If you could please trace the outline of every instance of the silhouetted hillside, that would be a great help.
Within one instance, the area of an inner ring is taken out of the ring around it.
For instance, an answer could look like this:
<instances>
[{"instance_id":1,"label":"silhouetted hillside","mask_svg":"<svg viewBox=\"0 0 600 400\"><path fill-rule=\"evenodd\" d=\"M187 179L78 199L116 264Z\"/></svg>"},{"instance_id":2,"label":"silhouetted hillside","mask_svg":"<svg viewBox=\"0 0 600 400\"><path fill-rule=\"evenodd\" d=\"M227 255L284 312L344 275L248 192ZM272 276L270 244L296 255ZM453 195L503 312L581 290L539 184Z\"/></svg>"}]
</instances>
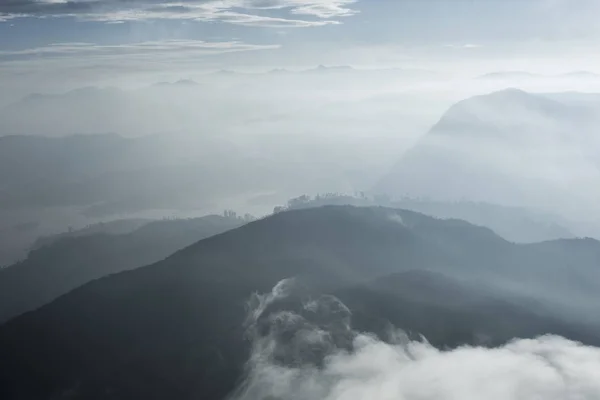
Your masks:
<instances>
[{"instance_id":1,"label":"silhouetted hillside","mask_svg":"<svg viewBox=\"0 0 600 400\"><path fill-rule=\"evenodd\" d=\"M63 238L72 237L87 236L100 233L105 234L123 234L131 232L153 221L149 219L121 219L113 221L96 223L80 229L72 230L54 235L44 236L37 238L30 250L35 250L41 247L49 245Z\"/></svg>"},{"instance_id":2,"label":"silhouetted hillside","mask_svg":"<svg viewBox=\"0 0 600 400\"><path fill-rule=\"evenodd\" d=\"M425 271L409 271L391 275L354 287L343 290L335 294L353 311L353 325L356 330L374 332L384 340L389 339L389 335L394 333L392 327L400 327L417 341L423 335L431 344L439 348L459 346L466 343L487 346L499 346L515 338L533 337L550 332L586 342L597 342L600 338L600 331L571 321L567 323L546 310L530 298L508 296L501 291L495 291L484 285L480 286L468 281L463 282L448 278L442 274Z\"/></svg>"},{"instance_id":3,"label":"silhouetted hillside","mask_svg":"<svg viewBox=\"0 0 600 400\"><path fill-rule=\"evenodd\" d=\"M94 229L90 229L90 233L79 232L47 238L38 244L25 260L0 271L0 322L43 305L77 287L92 280L114 273L146 265L161 260L176 251L204 238L238 227L243 224L243 220L218 216L209 216L187 220L169 220L150 222L130 233L122 234L94 233ZM122 224L113 228L123 228ZM111 226L115 224L104 224Z\"/></svg>"},{"instance_id":4,"label":"silhouetted hillside","mask_svg":"<svg viewBox=\"0 0 600 400\"><path fill-rule=\"evenodd\" d=\"M600 343L598 333L585 328L571 332L554 316L535 315L533 300L551 296L568 309L571 293L582 289L562 279L576 271L590 282L598 282L598 264L569 247L547 243L553 252L507 242L489 230L457 220L439 220L412 212L382 208L327 207L283 212L196 243L155 264L91 282L32 313L25 314L0 326L0 396L5 399L65 397L83 399L221 399L234 388L248 354L248 343L244 341L245 304L252 292L267 292L282 279L296 277L315 293L337 293L354 306L361 329L377 331L386 318L409 331L431 335L439 347L466 342L480 343L483 334L492 336L486 339L492 344L512 335L533 335L552 331L593 344ZM490 285L505 298L487 302L488 296L468 287ZM448 283L436 275L397 275L411 270L439 271L459 284ZM598 298L598 290L588 293L588 301ZM519 301L525 292L533 301ZM502 318L489 317L501 311ZM585 246L600 247L598 241Z\"/></svg>"}]
</instances>

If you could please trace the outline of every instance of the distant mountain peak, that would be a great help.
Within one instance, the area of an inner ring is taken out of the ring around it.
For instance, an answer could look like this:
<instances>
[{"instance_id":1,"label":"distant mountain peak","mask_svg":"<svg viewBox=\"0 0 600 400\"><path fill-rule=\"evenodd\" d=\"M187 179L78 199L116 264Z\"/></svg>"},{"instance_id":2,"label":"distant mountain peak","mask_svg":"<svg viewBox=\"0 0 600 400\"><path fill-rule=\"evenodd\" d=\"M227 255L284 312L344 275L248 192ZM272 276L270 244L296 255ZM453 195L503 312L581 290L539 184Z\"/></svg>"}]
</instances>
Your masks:
<instances>
[{"instance_id":1,"label":"distant mountain peak","mask_svg":"<svg viewBox=\"0 0 600 400\"><path fill-rule=\"evenodd\" d=\"M221 69L219 70L214 72L214 74L221 75L232 75L236 74L236 72L232 70L225 69Z\"/></svg>"},{"instance_id":2,"label":"distant mountain peak","mask_svg":"<svg viewBox=\"0 0 600 400\"><path fill-rule=\"evenodd\" d=\"M267 72L270 74L285 74L290 73L290 71L284 68L274 68Z\"/></svg>"},{"instance_id":3,"label":"distant mountain peak","mask_svg":"<svg viewBox=\"0 0 600 400\"><path fill-rule=\"evenodd\" d=\"M489 97L513 96L534 96L534 95L524 90L517 88L513 87L509 87L509 88L504 89L487 94L485 94L478 97L482 97L480 98Z\"/></svg>"},{"instance_id":4,"label":"distant mountain peak","mask_svg":"<svg viewBox=\"0 0 600 400\"><path fill-rule=\"evenodd\" d=\"M38 92L32 93L24 97L20 100L12 104L20 103L35 102L49 99L84 96L97 95L114 95L123 93L123 91L116 87L109 86L105 87L91 86L85 86L83 87L75 88L65 92L59 93L40 93Z\"/></svg>"},{"instance_id":5,"label":"distant mountain peak","mask_svg":"<svg viewBox=\"0 0 600 400\"><path fill-rule=\"evenodd\" d=\"M498 107L507 108L511 108L533 107L537 109L545 107L552 107L558 105L559 103L542 95L525 91L517 88L509 88L497 91L486 94L474 96L461 101L452 106L445 115L451 115L455 113L459 110L465 110L470 108L477 107L476 111L481 111L481 107L489 107L497 110Z\"/></svg>"},{"instance_id":6,"label":"distant mountain peak","mask_svg":"<svg viewBox=\"0 0 600 400\"><path fill-rule=\"evenodd\" d=\"M189 79L181 79L174 83L177 85L198 85L198 83L193 80Z\"/></svg>"},{"instance_id":7,"label":"distant mountain peak","mask_svg":"<svg viewBox=\"0 0 600 400\"><path fill-rule=\"evenodd\" d=\"M315 68L308 71L319 72L340 71L352 71L355 69L351 66L345 65L332 66L328 66L321 64Z\"/></svg>"},{"instance_id":8,"label":"distant mountain peak","mask_svg":"<svg viewBox=\"0 0 600 400\"><path fill-rule=\"evenodd\" d=\"M174 86L183 87L190 87L197 86L200 84L195 81L190 79L181 79L174 82L159 82L154 85L155 86L165 87L169 86L174 87Z\"/></svg>"},{"instance_id":9,"label":"distant mountain peak","mask_svg":"<svg viewBox=\"0 0 600 400\"><path fill-rule=\"evenodd\" d=\"M513 127L527 125L527 120L523 118L524 113L529 113L529 117L533 115L550 118L565 112L566 106L557 101L539 94L532 93L516 88L509 88L487 94L474 96L461 101L451 106L435 125L431 129L428 134L439 135L439 134L464 137L469 136L481 137L484 132L499 138L504 136L515 129L508 129L509 125Z\"/></svg>"},{"instance_id":10,"label":"distant mountain peak","mask_svg":"<svg viewBox=\"0 0 600 400\"><path fill-rule=\"evenodd\" d=\"M533 78L540 77L540 75L526 71L497 71L495 72L491 72L480 76L479 79L514 79Z\"/></svg>"},{"instance_id":11,"label":"distant mountain peak","mask_svg":"<svg viewBox=\"0 0 600 400\"><path fill-rule=\"evenodd\" d=\"M545 210L557 212L561 203L568 201L569 196L558 184L541 177L543 173L556 167L557 159L554 152L557 145L568 146L585 155L586 139L579 132L579 127L588 122L590 112L566 98L536 93L531 93L515 88L510 88L483 95L474 96L452 105L432 128L410 149L403 155L393 169L378 185L379 192L398 194L400 190L413 196L423 196L439 200L452 201L463 199L529 207L545 204ZM526 165L531 159L531 154L535 154L535 167L521 174L516 166ZM574 156L571 162L579 168L589 167ZM504 160L515 160L513 165Z\"/></svg>"}]
</instances>

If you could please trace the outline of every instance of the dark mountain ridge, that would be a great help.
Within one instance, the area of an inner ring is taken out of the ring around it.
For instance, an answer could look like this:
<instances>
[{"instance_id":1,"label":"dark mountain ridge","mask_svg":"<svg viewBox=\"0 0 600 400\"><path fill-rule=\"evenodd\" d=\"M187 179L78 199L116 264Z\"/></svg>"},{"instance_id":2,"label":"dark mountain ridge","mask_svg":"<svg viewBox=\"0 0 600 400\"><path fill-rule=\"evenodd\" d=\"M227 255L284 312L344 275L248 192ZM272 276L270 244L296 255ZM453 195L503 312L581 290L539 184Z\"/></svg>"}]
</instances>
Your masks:
<instances>
[{"instance_id":1,"label":"dark mountain ridge","mask_svg":"<svg viewBox=\"0 0 600 400\"><path fill-rule=\"evenodd\" d=\"M505 239L518 243L534 243L549 240L572 238L577 237L567 228L571 224L558 216L520 207L510 207L481 202L463 201L445 202L419 198L409 198L392 199L387 196L367 196L363 193L354 196L345 194L327 193L313 197L305 195L289 200L286 205L275 207L276 212L295 209L319 207L326 205L380 206L408 210L443 219L460 219L475 225L488 227Z\"/></svg>"},{"instance_id":2,"label":"dark mountain ridge","mask_svg":"<svg viewBox=\"0 0 600 400\"><path fill-rule=\"evenodd\" d=\"M240 226L246 222L240 219L224 217L216 215L186 220L168 220L148 222L132 232L120 234L96 233L60 236L56 238L48 238L33 249L25 260L0 270L0 323L20 314L37 308L89 281L111 274L143 266L163 259L174 252L202 239Z\"/></svg>"},{"instance_id":3,"label":"dark mountain ridge","mask_svg":"<svg viewBox=\"0 0 600 400\"><path fill-rule=\"evenodd\" d=\"M236 386L249 350L244 338L245 303L253 292L267 292L281 280L295 276L316 292L336 294L350 303L360 329L377 332L383 321L392 321L401 329L429 336L440 347L466 343L481 343L482 334L490 344L512 337L555 333L591 344L600 344L599 331L589 326L571 329L557 310L539 310L524 301L504 302L507 297L517 299L525 286L529 297L553 296L568 309L570 294L581 289L562 279L576 271L590 282L599 282L598 264L570 248L546 243L553 251L541 251L535 246L515 245L487 230L458 220L439 220L413 212L383 208L327 207L283 212L193 244L158 263L96 280L79 288L36 311L22 315L0 327L0 396L7 399L64 398L106 399L223 398ZM501 300L490 300L475 288L482 282L495 288ZM461 297L476 306L444 305L447 296ZM405 279L400 274L415 270L432 272ZM449 285L439 274L462 283ZM496 322L492 316L501 310L503 317ZM587 246L598 248L600 243L592 241ZM434 320L422 318L430 312ZM597 298L598 290L587 299ZM438 293L440 285L448 290Z\"/></svg>"}]
</instances>

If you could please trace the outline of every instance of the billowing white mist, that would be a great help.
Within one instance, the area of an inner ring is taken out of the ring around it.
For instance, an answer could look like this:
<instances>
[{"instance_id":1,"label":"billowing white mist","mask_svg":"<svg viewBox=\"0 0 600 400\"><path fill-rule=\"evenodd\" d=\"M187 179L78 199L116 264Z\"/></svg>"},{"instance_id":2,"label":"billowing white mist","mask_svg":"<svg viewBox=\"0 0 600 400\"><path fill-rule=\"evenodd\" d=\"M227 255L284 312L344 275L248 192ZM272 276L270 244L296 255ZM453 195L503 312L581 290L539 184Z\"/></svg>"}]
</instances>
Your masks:
<instances>
[{"instance_id":1,"label":"billowing white mist","mask_svg":"<svg viewBox=\"0 0 600 400\"><path fill-rule=\"evenodd\" d=\"M587 400L600 399L600 349L586 346L555 336L548 336L527 340L517 339L499 348L463 347L451 350L441 351L424 342L409 341L400 333L387 343L371 336L353 331L350 326L350 311L338 300L330 296L315 298L303 293L294 280L286 280L279 283L270 294L256 296L250 301L249 326L253 349L247 368L247 377L230 400L247 400L270 399L303 400L323 399L330 400L438 400L445 399L468 400L543 400Z\"/></svg>"}]
</instances>

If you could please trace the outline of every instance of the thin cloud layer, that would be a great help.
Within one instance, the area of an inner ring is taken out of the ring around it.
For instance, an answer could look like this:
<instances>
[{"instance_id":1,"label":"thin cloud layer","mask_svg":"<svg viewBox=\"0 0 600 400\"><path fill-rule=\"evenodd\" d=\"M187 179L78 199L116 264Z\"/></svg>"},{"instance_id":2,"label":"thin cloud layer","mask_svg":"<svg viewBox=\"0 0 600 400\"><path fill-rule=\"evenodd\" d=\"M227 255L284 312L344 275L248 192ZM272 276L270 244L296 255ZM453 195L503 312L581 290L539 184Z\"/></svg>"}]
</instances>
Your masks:
<instances>
[{"instance_id":1,"label":"thin cloud layer","mask_svg":"<svg viewBox=\"0 0 600 400\"><path fill-rule=\"evenodd\" d=\"M169 40L115 45L101 45L86 43L60 43L42 47L11 51L0 51L0 62L5 61L37 60L41 58L48 59L55 59L89 57L106 59L107 58L140 57L162 55L191 56L212 55L233 52L276 49L279 45L263 45L249 44L237 41L217 42L210 42L199 40Z\"/></svg>"},{"instance_id":2,"label":"thin cloud layer","mask_svg":"<svg viewBox=\"0 0 600 400\"><path fill-rule=\"evenodd\" d=\"M307 27L341 23L336 18L351 16L358 12L350 7L359 0L182 0L178 1L140 0L125 1L121 0L8 0L0 3L0 20L5 20L22 17L73 17L81 20L92 21L115 22L164 19L191 20L228 23L249 26L274 27Z\"/></svg>"}]
</instances>

